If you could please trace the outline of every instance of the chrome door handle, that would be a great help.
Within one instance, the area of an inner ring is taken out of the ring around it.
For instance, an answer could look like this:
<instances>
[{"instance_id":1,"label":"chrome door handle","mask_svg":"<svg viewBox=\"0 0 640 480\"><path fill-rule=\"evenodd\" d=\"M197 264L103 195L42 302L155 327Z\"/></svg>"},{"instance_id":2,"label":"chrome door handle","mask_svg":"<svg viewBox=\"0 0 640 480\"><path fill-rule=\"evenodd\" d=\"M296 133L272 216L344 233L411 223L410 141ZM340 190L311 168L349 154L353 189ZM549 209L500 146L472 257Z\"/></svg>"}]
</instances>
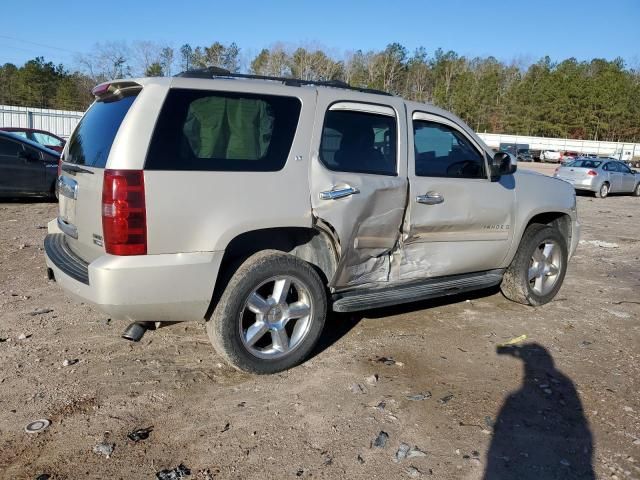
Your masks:
<instances>
[{"instance_id":1,"label":"chrome door handle","mask_svg":"<svg viewBox=\"0 0 640 480\"><path fill-rule=\"evenodd\" d=\"M436 192L429 192L424 195L420 195L416 197L416 202L421 204L432 205L439 204L444 202L444 197L440 194Z\"/></svg>"},{"instance_id":2,"label":"chrome door handle","mask_svg":"<svg viewBox=\"0 0 640 480\"><path fill-rule=\"evenodd\" d=\"M341 188L332 188L331 190L327 191L320 192L320 200L334 200L350 196L359 193L359 189L349 186Z\"/></svg>"}]
</instances>

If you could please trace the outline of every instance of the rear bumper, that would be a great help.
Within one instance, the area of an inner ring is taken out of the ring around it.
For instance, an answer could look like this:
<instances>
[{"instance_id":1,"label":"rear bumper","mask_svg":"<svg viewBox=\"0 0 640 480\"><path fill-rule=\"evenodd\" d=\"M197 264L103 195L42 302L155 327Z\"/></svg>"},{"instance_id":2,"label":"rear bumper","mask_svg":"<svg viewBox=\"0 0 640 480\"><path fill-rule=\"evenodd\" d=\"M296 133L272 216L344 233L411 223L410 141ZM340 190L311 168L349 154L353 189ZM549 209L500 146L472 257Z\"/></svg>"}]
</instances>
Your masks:
<instances>
[{"instance_id":1,"label":"rear bumper","mask_svg":"<svg viewBox=\"0 0 640 480\"><path fill-rule=\"evenodd\" d=\"M583 190L597 192L599 189L599 182L592 178L584 179L574 179L564 178L558 175L557 179L558 178L570 184L577 190Z\"/></svg>"},{"instance_id":2,"label":"rear bumper","mask_svg":"<svg viewBox=\"0 0 640 480\"><path fill-rule=\"evenodd\" d=\"M46 263L58 284L70 295L78 300L92 304L106 314L114 318L132 321L182 321L203 319L210 303L223 252L205 252L135 256L115 256L105 254L89 264L84 263L68 249L62 233L50 233L45 240L45 253Z\"/></svg>"}]
</instances>

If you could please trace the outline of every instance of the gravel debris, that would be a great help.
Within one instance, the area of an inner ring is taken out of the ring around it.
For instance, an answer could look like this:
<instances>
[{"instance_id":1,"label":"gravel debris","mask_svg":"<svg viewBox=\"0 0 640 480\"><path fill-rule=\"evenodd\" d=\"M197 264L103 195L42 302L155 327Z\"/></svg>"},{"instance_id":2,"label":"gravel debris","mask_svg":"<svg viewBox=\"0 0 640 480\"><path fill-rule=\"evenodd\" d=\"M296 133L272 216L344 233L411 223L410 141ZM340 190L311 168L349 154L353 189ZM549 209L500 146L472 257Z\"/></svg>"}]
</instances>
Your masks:
<instances>
[{"instance_id":1,"label":"gravel debris","mask_svg":"<svg viewBox=\"0 0 640 480\"><path fill-rule=\"evenodd\" d=\"M381 430L372 444L372 447L379 448L385 448L388 440L389 439L389 435L385 432Z\"/></svg>"}]
</instances>

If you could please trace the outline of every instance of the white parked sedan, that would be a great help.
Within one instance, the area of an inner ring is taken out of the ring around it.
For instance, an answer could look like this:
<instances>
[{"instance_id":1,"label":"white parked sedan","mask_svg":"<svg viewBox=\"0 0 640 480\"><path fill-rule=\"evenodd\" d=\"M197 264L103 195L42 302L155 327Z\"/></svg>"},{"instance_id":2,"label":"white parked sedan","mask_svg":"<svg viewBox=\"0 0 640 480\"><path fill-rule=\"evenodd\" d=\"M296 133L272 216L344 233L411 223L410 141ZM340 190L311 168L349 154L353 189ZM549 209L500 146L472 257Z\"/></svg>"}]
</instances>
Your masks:
<instances>
[{"instance_id":1,"label":"white parked sedan","mask_svg":"<svg viewBox=\"0 0 640 480\"><path fill-rule=\"evenodd\" d=\"M604 198L610 193L631 193L635 196L640 196L640 175L632 170L624 163L616 160L596 158L580 158L559 167L555 171L554 176L570 183L578 190L585 190L594 192L597 198Z\"/></svg>"},{"instance_id":2,"label":"white parked sedan","mask_svg":"<svg viewBox=\"0 0 640 480\"><path fill-rule=\"evenodd\" d=\"M544 162L549 162L558 163L561 161L562 157L560 152L559 151L549 150L545 150L541 152L540 156L540 160Z\"/></svg>"}]
</instances>

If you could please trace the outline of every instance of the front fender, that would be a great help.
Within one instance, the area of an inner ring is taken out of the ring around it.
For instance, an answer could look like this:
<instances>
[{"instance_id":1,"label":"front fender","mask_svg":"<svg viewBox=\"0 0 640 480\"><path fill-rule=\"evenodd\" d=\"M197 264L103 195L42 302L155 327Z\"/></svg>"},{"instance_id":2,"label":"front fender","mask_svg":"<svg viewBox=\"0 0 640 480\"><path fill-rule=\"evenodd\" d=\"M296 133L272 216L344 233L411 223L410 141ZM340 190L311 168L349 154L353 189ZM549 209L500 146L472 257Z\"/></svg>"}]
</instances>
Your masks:
<instances>
[{"instance_id":1,"label":"front fender","mask_svg":"<svg viewBox=\"0 0 640 480\"><path fill-rule=\"evenodd\" d=\"M541 215L563 214L569 216L571 229L570 235L569 254L572 255L575 250L579 237L580 228L577 216L575 189L569 184L559 179L527 171L519 171L514 175L516 182L516 203L514 240L505 259L503 267L507 267L514 258L525 230L534 217Z\"/></svg>"}]
</instances>

